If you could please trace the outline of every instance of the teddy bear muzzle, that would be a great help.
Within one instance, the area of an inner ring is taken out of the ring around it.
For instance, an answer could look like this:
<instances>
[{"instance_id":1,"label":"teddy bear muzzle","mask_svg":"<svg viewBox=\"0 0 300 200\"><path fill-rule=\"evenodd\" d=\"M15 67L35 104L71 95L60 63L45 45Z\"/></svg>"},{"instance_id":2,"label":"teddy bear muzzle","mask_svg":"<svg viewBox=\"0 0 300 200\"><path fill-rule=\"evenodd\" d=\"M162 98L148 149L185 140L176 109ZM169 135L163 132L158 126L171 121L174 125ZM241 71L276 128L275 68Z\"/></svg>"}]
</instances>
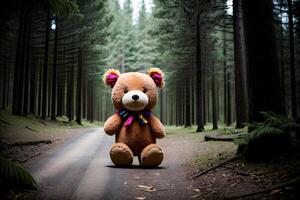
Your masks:
<instances>
[{"instance_id":1,"label":"teddy bear muzzle","mask_svg":"<svg viewBox=\"0 0 300 200\"><path fill-rule=\"evenodd\" d=\"M124 95L122 98L122 103L125 108L131 111L140 111L144 109L148 104L149 99L147 95L144 93L138 90L133 90L124 94Z\"/></svg>"}]
</instances>

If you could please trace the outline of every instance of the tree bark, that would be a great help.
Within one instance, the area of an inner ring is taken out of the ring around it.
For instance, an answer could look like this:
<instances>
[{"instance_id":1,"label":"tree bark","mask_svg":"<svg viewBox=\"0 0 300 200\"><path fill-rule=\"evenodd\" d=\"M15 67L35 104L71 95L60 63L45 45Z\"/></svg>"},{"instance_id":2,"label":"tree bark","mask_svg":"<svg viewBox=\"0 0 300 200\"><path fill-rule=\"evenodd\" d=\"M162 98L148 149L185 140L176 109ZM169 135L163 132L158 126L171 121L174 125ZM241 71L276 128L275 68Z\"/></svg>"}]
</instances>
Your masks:
<instances>
[{"instance_id":1,"label":"tree bark","mask_svg":"<svg viewBox=\"0 0 300 200\"><path fill-rule=\"evenodd\" d=\"M56 15L55 20L55 33L54 40L53 65L52 85L52 91L51 96L52 94L51 107L51 120L56 120L56 115L57 97L57 51L58 33L58 18Z\"/></svg>"},{"instance_id":2,"label":"tree bark","mask_svg":"<svg viewBox=\"0 0 300 200\"><path fill-rule=\"evenodd\" d=\"M25 8L24 1L21 2L20 13L19 24L18 31L18 35L16 53L16 58L14 73L13 95L12 113L14 114L18 114L17 109L18 100L19 96L19 85L20 71L21 57L21 53L24 43L23 37L25 26L26 11Z\"/></svg>"},{"instance_id":3,"label":"tree bark","mask_svg":"<svg viewBox=\"0 0 300 200\"><path fill-rule=\"evenodd\" d=\"M42 119L44 119L44 121L47 117L47 97L48 91L47 93L48 87L47 89L48 79L48 53L49 41L50 23L50 12L49 7L47 11L46 23L46 27L45 34L46 32L45 38L44 55L43 73L43 87L42 104Z\"/></svg>"},{"instance_id":4,"label":"tree bark","mask_svg":"<svg viewBox=\"0 0 300 200\"><path fill-rule=\"evenodd\" d=\"M81 46L79 50L78 61L77 79L77 83L76 100L77 98L76 105L76 120L77 124L81 125L81 118L82 100L82 67L83 63L81 62L83 61L82 54L82 49Z\"/></svg>"},{"instance_id":5,"label":"tree bark","mask_svg":"<svg viewBox=\"0 0 300 200\"><path fill-rule=\"evenodd\" d=\"M29 94L28 96L29 86L29 74L30 66L28 65L32 64L30 62L30 37L31 25L29 21L28 26L28 32L26 36L26 55L25 72L25 79L23 84L24 90L24 98L23 111L23 115L26 116L27 116L28 112L28 100Z\"/></svg>"},{"instance_id":6,"label":"tree bark","mask_svg":"<svg viewBox=\"0 0 300 200\"><path fill-rule=\"evenodd\" d=\"M244 29L242 21L242 1L238 0L233 0L233 16L234 38L234 54L235 76L235 92L236 124L236 128L240 128L244 127L244 123L247 122L247 110L246 101L247 97L246 88L246 66L244 65L245 61L245 57L244 53L245 49L245 45L243 37L244 37Z\"/></svg>"},{"instance_id":7,"label":"tree bark","mask_svg":"<svg viewBox=\"0 0 300 200\"><path fill-rule=\"evenodd\" d=\"M297 116L297 106L296 87L295 66L295 58L294 39L294 30L293 13L293 9L292 0L287 0L288 4L288 15L289 33L289 41L290 47L289 45L290 57L290 72L291 96L292 110L292 114L293 118L296 118Z\"/></svg>"},{"instance_id":8,"label":"tree bark","mask_svg":"<svg viewBox=\"0 0 300 200\"><path fill-rule=\"evenodd\" d=\"M201 132L204 130L203 119L203 100L202 81L202 77L201 50L201 46L200 27L200 9L198 4L197 6L197 12L196 29L197 27L196 34L196 59L196 120L197 128L196 132Z\"/></svg>"},{"instance_id":9,"label":"tree bark","mask_svg":"<svg viewBox=\"0 0 300 200\"><path fill-rule=\"evenodd\" d=\"M212 67L211 65L212 69L211 75L212 81L211 79L212 91L212 118L213 126L213 130L216 129L218 129L217 118L217 114L216 101L216 97L215 80L215 72L214 61L212 61Z\"/></svg>"},{"instance_id":10,"label":"tree bark","mask_svg":"<svg viewBox=\"0 0 300 200\"><path fill-rule=\"evenodd\" d=\"M247 60L247 71L249 106L249 121L252 122L263 121L264 119L260 113L262 111L271 111L285 115L286 113L283 100L280 75L276 48L274 26L273 21L272 0L267 0L263 1L259 0L252 0L250 1L243 1L243 12L245 32Z\"/></svg>"},{"instance_id":11,"label":"tree bark","mask_svg":"<svg viewBox=\"0 0 300 200\"><path fill-rule=\"evenodd\" d=\"M186 78L185 91L185 96L184 94L185 98L185 127L191 127L191 114L190 105L191 107L190 102L190 79Z\"/></svg>"}]
</instances>

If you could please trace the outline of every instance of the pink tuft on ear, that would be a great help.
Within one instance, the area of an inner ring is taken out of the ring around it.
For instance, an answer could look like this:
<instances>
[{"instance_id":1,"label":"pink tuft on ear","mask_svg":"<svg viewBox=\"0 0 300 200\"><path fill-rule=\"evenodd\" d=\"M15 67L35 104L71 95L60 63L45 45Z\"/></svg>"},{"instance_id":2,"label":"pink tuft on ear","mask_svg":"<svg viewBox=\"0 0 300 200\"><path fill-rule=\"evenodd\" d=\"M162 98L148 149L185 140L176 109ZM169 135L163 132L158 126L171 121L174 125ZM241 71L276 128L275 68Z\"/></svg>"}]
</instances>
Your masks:
<instances>
[{"instance_id":1,"label":"pink tuft on ear","mask_svg":"<svg viewBox=\"0 0 300 200\"><path fill-rule=\"evenodd\" d=\"M164 84L164 74L160 69L156 68L152 68L148 70L148 74L154 81L157 87L162 88L163 88Z\"/></svg>"},{"instance_id":2,"label":"pink tuft on ear","mask_svg":"<svg viewBox=\"0 0 300 200\"><path fill-rule=\"evenodd\" d=\"M118 70L108 69L110 70L107 70L103 76L103 80L105 84L111 87L113 87L117 81L118 77L119 79L120 73Z\"/></svg>"}]
</instances>

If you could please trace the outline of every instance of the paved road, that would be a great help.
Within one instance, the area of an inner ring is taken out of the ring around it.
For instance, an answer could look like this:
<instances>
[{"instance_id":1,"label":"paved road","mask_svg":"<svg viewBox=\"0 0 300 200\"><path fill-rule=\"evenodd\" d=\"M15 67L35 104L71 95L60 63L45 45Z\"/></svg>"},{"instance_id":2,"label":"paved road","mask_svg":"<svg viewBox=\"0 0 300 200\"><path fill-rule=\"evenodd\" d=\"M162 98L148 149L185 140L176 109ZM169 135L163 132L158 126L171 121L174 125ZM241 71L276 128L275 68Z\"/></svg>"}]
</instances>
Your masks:
<instances>
[{"instance_id":1,"label":"paved road","mask_svg":"<svg viewBox=\"0 0 300 200\"><path fill-rule=\"evenodd\" d=\"M156 169L141 169L138 165L137 159L135 158L133 167L129 168L117 168L112 165L109 156L109 148L114 142L114 137L110 137L104 134L103 129L89 129L88 131L70 140L57 149L51 152L30 166L30 171L36 179L39 185L39 191L35 195L36 199L78 199L82 200L86 199L90 200L95 199L134 199L137 197L144 197L147 199L186 199L190 197L186 189L190 183L186 180L186 171L183 170L182 163L182 157L185 156L184 149L178 152L173 152L179 150L178 145L171 141L169 145L166 143L159 144L165 148L165 159L160 168ZM152 192L146 192L141 190L137 185L152 185L158 191Z\"/></svg>"}]
</instances>

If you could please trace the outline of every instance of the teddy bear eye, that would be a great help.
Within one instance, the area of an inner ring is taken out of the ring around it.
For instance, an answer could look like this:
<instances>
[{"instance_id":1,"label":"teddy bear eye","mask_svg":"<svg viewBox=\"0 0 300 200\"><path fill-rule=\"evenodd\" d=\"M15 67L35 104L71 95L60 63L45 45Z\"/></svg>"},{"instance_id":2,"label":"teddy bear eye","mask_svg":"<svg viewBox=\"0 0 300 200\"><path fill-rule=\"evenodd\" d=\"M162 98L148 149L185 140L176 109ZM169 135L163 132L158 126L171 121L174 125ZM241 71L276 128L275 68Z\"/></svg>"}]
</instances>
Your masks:
<instances>
[{"instance_id":1,"label":"teddy bear eye","mask_svg":"<svg viewBox=\"0 0 300 200\"><path fill-rule=\"evenodd\" d=\"M127 93L128 91L128 89L126 87L124 90L124 93Z\"/></svg>"},{"instance_id":2,"label":"teddy bear eye","mask_svg":"<svg viewBox=\"0 0 300 200\"><path fill-rule=\"evenodd\" d=\"M143 91L143 93L146 93L147 91L148 90L144 88Z\"/></svg>"}]
</instances>

